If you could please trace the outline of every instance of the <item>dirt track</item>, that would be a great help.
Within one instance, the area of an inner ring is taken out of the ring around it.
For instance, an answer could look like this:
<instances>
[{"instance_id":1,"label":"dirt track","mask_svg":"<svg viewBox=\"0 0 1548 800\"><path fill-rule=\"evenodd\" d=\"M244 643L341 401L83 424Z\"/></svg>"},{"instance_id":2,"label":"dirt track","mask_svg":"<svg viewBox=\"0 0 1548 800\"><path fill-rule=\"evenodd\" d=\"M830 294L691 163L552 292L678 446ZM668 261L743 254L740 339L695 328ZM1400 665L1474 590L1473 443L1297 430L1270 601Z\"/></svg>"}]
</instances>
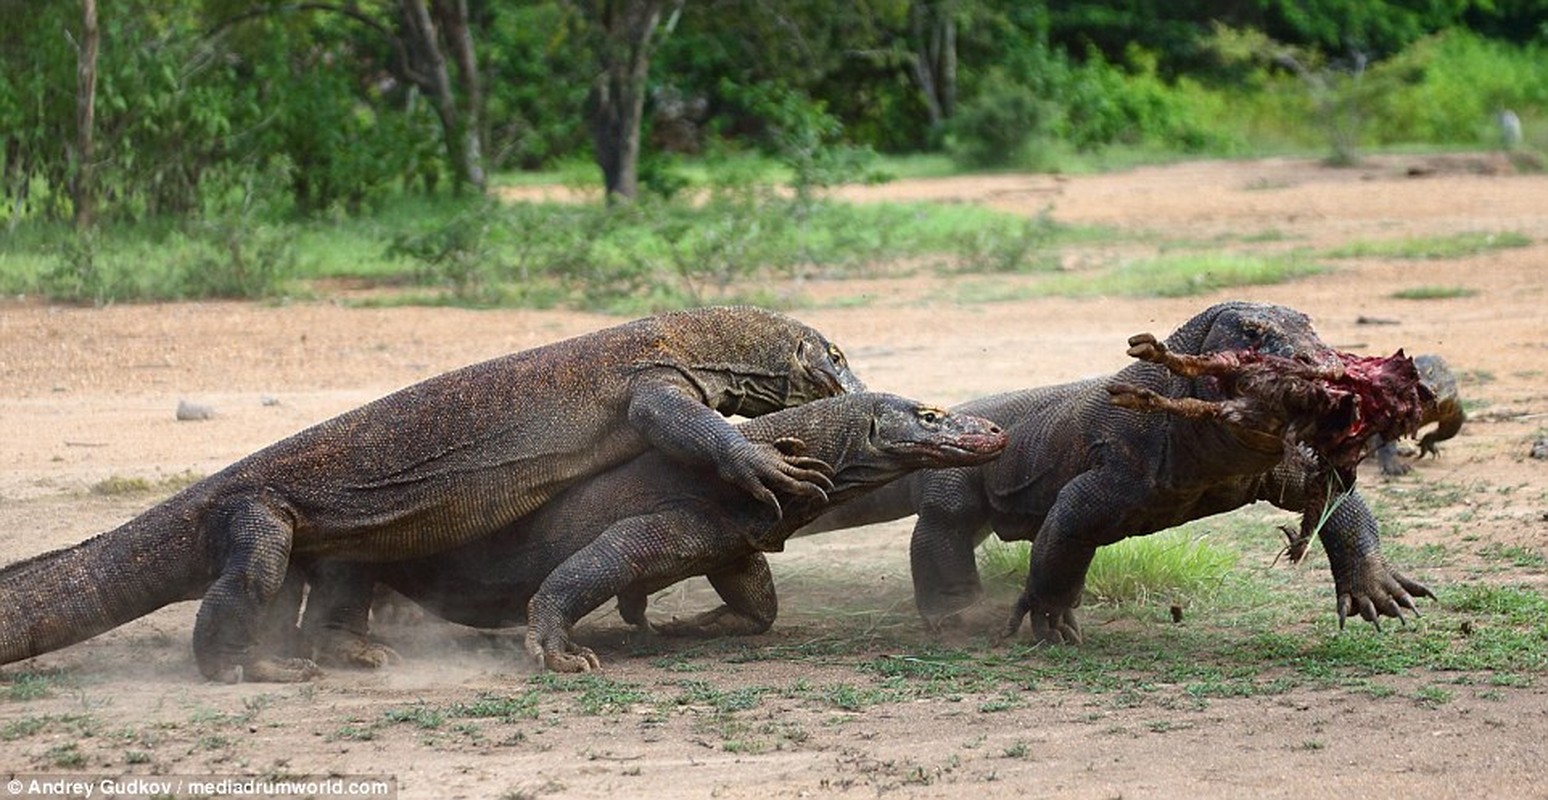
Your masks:
<instances>
[{"instance_id":1,"label":"dirt track","mask_svg":"<svg viewBox=\"0 0 1548 800\"><path fill-rule=\"evenodd\" d=\"M187 643L195 605L179 604L83 644L4 671L58 670L45 697L0 696L0 773L231 775L362 773L396 776L402 797L806 796L1301 797L1322 793L1354 797L1542 797L1548 774L1548 692L1535 680L1485 691L1459 688L1446 704L1416 703L1408 691L1428 676L1397 675L1391 696L1299 686L1287 692L1212 699L1202 706L1130 705L1070 688L1038 687L994 714L982 711L1000 692L974 690L849 707L789 687L870 686L880 680L837 658L810 657L812 643L838 640L860 659L889 657L930 642L913 624L906 566L906 523L798 541L773 561L782 589L781 617L756 659L629 639L612 609L594 615L586 629L608 665L603 692L636 685L675 696L696 680L721 693L756 689L758 701L728 717L711 699L662 706L629 696L589 698L584 688L551 688L533 717L434 720L436 711L533 688L508 634L488 638L439 624L403 632L411 662L380 674L333 672L312 686L219 686L200 683ZM946 403L1001 390L1074 379L1123 367L1123 339L1142 329L1164 333L1209 303L1231 296L1290 304L1311 313L1328 342L1361 353L1438 352L1459 369L1473 419L1442 456L1397 481L1363 473L1367 493L1398 508L1413 494L1456 495L1459 503L1404 517L1403 544L1456 547L1458 561L1406 570L1436 586L1468 574L1501 584L1546 584L1540 564L1481 571L1474 553L1492 545L1543 552L1548 531L1548 463L1526 458L1529 443L1548 429L1548 281L1548 177L1479 174L1484 159L1384 159L1363 170L1327 170L1304 161L1208 162L1089 177L1008 176L911 182L846 191L855 198L945 198L1034 215L1050 205L1057 220L1146 232L1126 253L1170 241L1233 241L1271 230L1286 248L1470 231L1519 231L1536 244L1452 261L1349 260L1328 274L1288 284L1185 299L1038 299L966 305L953 302L955 282L1029 279L933 278L812 283L803 288L818 302L869 296L796 313L842 343L871 387ZM0 563L69 544L125 520L166 493L90 495L99 480L207 474L264 444L407 383L466 363L614 323L613 319L567 312L355 309L322 302L294 305L201 304L74 309L7 300L0 310ZM656 599L652 614L688 613L710 602L698 585ZM1394 289L1424 286L1468 286L1474 296L1420 302L1390 299ZM179 398L213 405L217 418L197 424L173 420ZM1294 579L1319 598L1328 595L1326 575L1302 569ZM1066 256L1071 269L1115 255L1092 251ZM990 657L997 651L977 638L964 643ZM1332 616L1330 600L1307 630ZM1450 624L1437 612L1419 624ZM1361 316L1400 324L1359 325ZM595 699L602 713L575 710Z\"/></svg>"}]
</instances>

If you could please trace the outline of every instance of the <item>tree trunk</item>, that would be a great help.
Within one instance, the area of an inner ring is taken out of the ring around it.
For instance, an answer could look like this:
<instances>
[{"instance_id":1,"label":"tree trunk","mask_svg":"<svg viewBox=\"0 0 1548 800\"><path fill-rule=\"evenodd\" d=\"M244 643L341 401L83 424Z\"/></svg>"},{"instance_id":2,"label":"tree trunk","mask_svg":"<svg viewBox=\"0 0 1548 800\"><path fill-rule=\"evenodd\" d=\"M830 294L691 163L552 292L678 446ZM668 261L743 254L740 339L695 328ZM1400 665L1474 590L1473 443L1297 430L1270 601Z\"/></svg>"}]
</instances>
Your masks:
<instances>
[{"instance_id":1,"label":"tree trunk","mask_svg":"<svg viewBox=\"0 0 1548 800\"><path fill-rule=\"evenodd\" d=\"M600 30L597 51L601 69L592 86L587 104L588 124L593 140L596 159L603 175L608 201L632 200L638 193L637 169L640 145L640 132L650 60L664 0L603 0L598 14Z\"/></svg>"},{"instance_id":2,"label":"tree trunk","mask_svg":"<svg viewBox=\"0 0 1548 800\"><path fill-rule=\"evenodd\" d=\"M926 107L932 129L937 129L954 115L957 89L957 75L956 26L955 20L956 0L922 0L912 5L910 16L916 51L914 61L914 76Z\"/></svg>"},{"instance_id":3,"label":"tree trunk","mask_svg":"<svg viewBox=\"0 0 1548 800\"><path fill-rule=\"evenodd\" d=\"M82 0L83 24L77 67L77 166L73 182L74 222L78 231L89 230L94 223L95 199L94 172L94 101L97 76L97 59L99 39L96 0Z\"/></svg>"},{"instance_id":4,"label":"tree trunk","mask_svg":"<svg viewBox=\"0 0 1548 800\"><path fill-rule=\"evenodd\" d=\"M467 0L440 0L436 3L438 16L441 20L448 44L457 67L457 77L462 96L462 112L463 170L468 180L482 192L487 184L483 163L484 139L483 107L484 102L472 35L470 30Z\"/></svg>"},{"instance_id":5,"label":"tree trunk","mask_svg":"<svg viewBox=\"0 0 1548 800\"><path fill-rule=\"evenodd\" d=\"M481 163L476 131L469 137L469 128L459 111L436 25L424 0L400 0L411 58L416 63L415 80L430 98L442 125L444 141L454 174L456 190L460 192L464 184L471 184L480 192L484 190L485 178ZM465 11L466 5L458 2L459 10ZM471 42L466 57L472 58Z\"/></svg>"}]
</instances>

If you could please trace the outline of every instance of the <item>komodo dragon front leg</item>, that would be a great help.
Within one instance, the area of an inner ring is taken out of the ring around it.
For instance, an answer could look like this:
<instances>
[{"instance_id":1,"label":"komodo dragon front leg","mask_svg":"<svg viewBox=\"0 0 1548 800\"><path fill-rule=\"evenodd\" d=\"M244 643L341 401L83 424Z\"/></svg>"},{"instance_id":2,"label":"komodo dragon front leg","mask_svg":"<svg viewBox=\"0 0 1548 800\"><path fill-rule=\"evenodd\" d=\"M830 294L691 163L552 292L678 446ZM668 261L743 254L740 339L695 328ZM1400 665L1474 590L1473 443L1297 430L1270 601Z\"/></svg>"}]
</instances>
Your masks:
<instances>
[{"instance_id":1,"label":"komodo dragon front leg","mask_svg":"<svg viewBox=\"0 0 1548 800\"><path fill-rule=\"evenodd\" d=\"M620 520L553 570L530 600L527 611L526 650L550 670L558 672L585 672L600 668L600 661L593 650L574 643L571 636L574 623L615 595L633 600L625 618L643 619L643 597L650 592L643 588L654 564L657 572L691 569L694 559L675 548L669 553L659 552L659 541L670 541L671 524L660 515L641 515Z\"/></svg>"},{"instance_id":2,"label":"komodo dragon front leg","mask_svg":"<svg viewBox=\"0 0 1548 800\"><path fill-rule=\"evenodd\" d=\"M1014 606L1002 634L1011 637L1020 629L1023 619L1030 617L1032 632L1037 641L1052 644L1080 644L1083 639L1074 610L1079 606L1086 575L1098 547L1116 542L1126 537L1132 528L1127 522L1133 511L1122 507L1123 499L1112 496L1111 486L1125 484L1113 481L1096 470L1081 474L1064 486L1033 540L1025 588ZM1136 476L1131 486L1144 481ZM1136 491L1134 495L1143 497L1145 493Z\"/></svg>"},{"instance_id":3,"label":"komodo dragon front leg","mask_svg":"<svg viewBox=\"0 0 1548 800\"><path fill-rule=\"evenodd\" d=\"M1404 612L1420 615L1413 599L1421 597L1435 598L1429 588L1395 570L1380 551L1378 523L1356 488L1342 488L1332 473L1319 468L1314 455L1297 448L1269 476L1258 493L1258 498L1301 515L1299 537L1292 537L1291 561L1300 560L1294 541L1307 542L1314 534L1322 542L1332 571L1340 628L1352 612L1379 628L1379 617L1388 616L1405 623Z\"/></svg>"}]
</instances>

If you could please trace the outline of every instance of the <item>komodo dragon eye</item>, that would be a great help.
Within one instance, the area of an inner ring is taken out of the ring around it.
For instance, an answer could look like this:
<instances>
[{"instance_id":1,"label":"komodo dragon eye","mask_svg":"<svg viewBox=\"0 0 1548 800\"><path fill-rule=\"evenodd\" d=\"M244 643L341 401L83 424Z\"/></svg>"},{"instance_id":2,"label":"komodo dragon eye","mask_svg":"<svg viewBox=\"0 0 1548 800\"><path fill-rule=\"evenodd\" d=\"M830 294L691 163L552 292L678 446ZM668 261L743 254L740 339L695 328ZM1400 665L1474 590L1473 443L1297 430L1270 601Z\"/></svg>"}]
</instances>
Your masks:
<instances>
[{"instance_id":1,"label":"komodo dragon eye","mask_svg":"<svg viewBox=\"0 0 1548 800\"><path fill-rule=\"evenodd\" d=\"M922 423L929 426L934 426L939 424L945 413L937 409L927 408L923 408L916 411L916 417Z\"/></svg>"},{"instance_id":2,"label":"komodo dragon eye","mask_svg":"<svg viewBox=\"0 0 1548 800\"><path fill-rule=\"evenodd\" d=\"M828 355L833 364L842 367L845 363L845 356L837 345L829 343L828 348Z\"/></svg>"}]
</instances>

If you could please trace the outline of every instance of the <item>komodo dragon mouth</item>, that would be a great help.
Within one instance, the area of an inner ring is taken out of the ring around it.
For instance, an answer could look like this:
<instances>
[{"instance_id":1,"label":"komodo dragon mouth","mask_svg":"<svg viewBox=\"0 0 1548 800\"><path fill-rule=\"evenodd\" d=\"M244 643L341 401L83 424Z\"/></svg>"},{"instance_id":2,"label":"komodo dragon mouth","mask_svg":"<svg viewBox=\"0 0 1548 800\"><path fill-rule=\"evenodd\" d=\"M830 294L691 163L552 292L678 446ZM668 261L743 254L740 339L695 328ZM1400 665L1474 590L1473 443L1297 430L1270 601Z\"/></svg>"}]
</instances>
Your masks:
<instances>
[{"instance_id":1,"label":"komodo dragon mouth","mask_svg":"<svg viewBox=\"0 0 1548 800\"><path fill-rule=\"evenodd\" d=\"M1319 365L1248 349L1219 351L1205 355L1175 354L1148 333L1130 338L1130 356L1164 366L1178 376L1203 379L1226 400L1208 401L1193 397L1173 398L1121 382L1109 386L1112 403L1128 408L1171 413L1194 419L1218 419L1250 435L1275 438L1310 448L1338 470L1352 470L1373 448L1373 437L1395 438L1413 434L1421 423L1425 408L1435 402L1433 393L1422 383L1414 362L1400 350L1388 357L1369 357L1333 350L1331 359Z\"/></svg>"}]
</instances>

